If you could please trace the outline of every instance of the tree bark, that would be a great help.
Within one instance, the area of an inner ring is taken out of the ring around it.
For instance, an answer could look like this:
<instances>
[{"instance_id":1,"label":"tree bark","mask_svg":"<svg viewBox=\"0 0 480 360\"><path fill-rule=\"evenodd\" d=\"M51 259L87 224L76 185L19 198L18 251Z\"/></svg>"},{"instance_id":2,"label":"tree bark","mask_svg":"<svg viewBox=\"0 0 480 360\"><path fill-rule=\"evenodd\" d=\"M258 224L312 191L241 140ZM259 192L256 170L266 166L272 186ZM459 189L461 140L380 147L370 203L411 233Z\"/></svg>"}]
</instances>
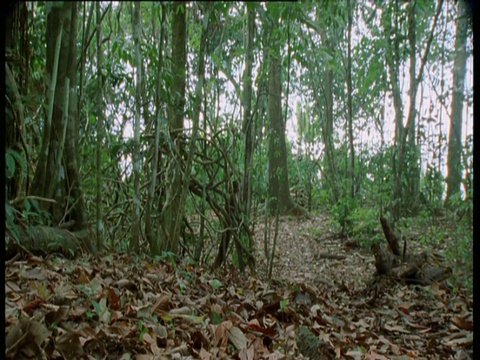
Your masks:
<instances>
[{"instance_id":1,"label":"tree bark","mask_svg":"<svg viewBox=\"0 0 480 360\"><path fill-rule=\"evenodd\" d=\"M103 128L104 119L103 108L103 99L102 62L102 26L101 19L100 2L96 2L96 7L97 44L97 104L96 143L96 178L97 182L96 187L97 192L96 197L96 241L97 249L100 250L103 248L103 222L102 189L103 183L102 174Z\"/></svg>"},{"instance_id":2,"label":"tree bark","mask_svg":"<svg viewBox=\"0 0 480 360\"><path fill-rule=\"evenodd\" d=\"M407 147L407 137L410 131L410 126L412 125L415 114L415 101L418 88L418 85L423 74L424 67L426 63L433 37L434 32L443 4L443 0L440 0L438 4L437 8L424 51L420 64L420 67L414 81L410 85L410 102L408 115L406 124L402 131L398 133L398 139L396 138L396 146L397 150L396 157L398 156L398 162L394 157L393 162L394 166L393 167L395 180L394 183L394 195L392 199L392 203L391 210L394 221L400 219L402 191L403 192L402 180L406 163ZM384 26L388 27L388 21L386 21ZM394 84L393 79L392 80L392 84ZM403 113L402 115L402 122L403 120Z\"/></svg>"},{"instance_id":3,"label":"tree bark","mask_svg":"<svg viewBox=\"0 0 480 360\"><path fill-rule=\"evenodd\" d=\"M352 15L351 0L347 0L348 22L348 33L347 76L347 94L348 116L348 132L349 136L350 158L350 197L353 199L355 196L355 157L353 129L353 120L352 97L352 82L351 51L351 37L352 19Z\"/></svg>"},{"instance_id":4,"label":"tree bark","mask_svg":"<svg viewBox=\"0 0 480 360\"><path fill-rule=\"evenodd\" d=\"M277 209L281 214L285 214L295 207L290 195L288 183L287 153L286 149L285 132L285 126L282 115L282 103L281 99L282 95L281 70L280 47L278 41L273 41L270 49L269 84L269 109L268 113L269 117L270 131L268 164L269 182L269 191L270 201L269 208L272 213L276 213Z\"/></svg>"},{"instance_id":5,"label":"tree bark","mask_svg":"<svg viewBox=\"0 0 480 360\"><path fill-rule=\"evenodd\" d=\"M49 98L49 116L45 122L42 141L42 147L35 173L31 194L49 199L56 198L56 205L49 202L42 203L42 207L52 215L53 222L57 224L63 221L75 220L75 229L83 229L86 225L86 216L80 177L78 169L79 160L78 135L79 130L76 86L77 54L77 3L52 3L48 5L47 16L47 73L50 80ZM67 176L61 177L61 167L63 163ZM63 212L70 208L69 214Z\"/></svg>"},{"instance_id":6,"label":"tree bark","mask_svg":"<svg viewBox=\"0 0 480 360\"><path fill-rule=\"evenodd\" d=\"M168 119L170 135L173 139L174 146L167 164L166 185L166 199L162 209L162 213L160 221L161 225L161 250L177 253L179 246L182 217L178 212L183 210L179 208L182 189L182 173L181 169L183 162L181 154L182 154L184 146L182 142L184 109L185 105L186 69L186 15L187 9L184 2L175 2L173 8L172 37L172 57L173 61L172 66L173 79L172 88L172 102L169 106Z\"/></svg>"},{"instance_id":7,"label":"tree bark","mask_svg":"<svg viewBox=\"0 0 480 360\"><path fill-rule=\"evenodd\" d=\"M143 78L142 69L142 62L140 46L141 38L141 4L135 1L133 13L133 31L135 47L136 77L135 102L134 140L133 159L134 193L132 215L132 239L131 248L135 253L139 253L140 249L140 213L141 209L140 190L140 174L141 166L140 143L140 122L142 103L142 82Z\"/></svg>"},{"instance_id":8,"label":"tree bark","mask_svg":"<svg viewBox=\"0 0 480 360\"><path fill-rule=\"evenodd\" d=\"M245 145L244 179L243 182L243 203L245 215L249 218L252 197L251 180L252 167L253 163L254 139L255 130L254 128L253 117L251 113L252 89L252 77L253 55L253 40L255 21L255 10L252 4L247 4L248 11L247 14L247 28L246 51L245 60L244 85L244 99L243 103L244 109L243 121L244 123Z\"/></svg>"},{"instance_id":9,"label":"tree bark","mask_svg":"<svg viewBox=\"0 0 480 360\"><path fill-rule=\"evenodd\" d=\"M408 128L408 150L410 154L406 170L408 187L407 196L413 199L419 199L420 183L420 150L417 146L416 136L417 132L416 119L417 115L416 96L417 91L416 66L416 2L414 1L409 3L407 19L408 17L408 37L410 64L410 84L411 88L410 93L410 122ZM413 208L418 206L418 202L414 201L412 204Z\"/></svg>"},{"instance_id":10,"label":"tree bark","mask_svg":"<svg viewBox=\"0 0 480 360\"><path fill-rule=\"evenodd\" d=\"M466 63L468 54L466 48L468 21L469 17L467 8L468 4L464 1L457 2L458 10L455 46L455 56L453 72L453 94L450 126L447 161L448 174L446 179L447 183L447 190L445 204L448 204L452 196L460 192L462 176L461 156L462 146L462 128L464 95L465 85Z\"/></svg>"},{"instance_id":11,"label":"tree bark","mask_svg":"<svg viewBox=\"0 0 480 360\"><path fill-rule=\"evenodd\" d=\"M23 38L27 36L20 31L22 19L24 19L28 11L26 2L13 2L7 4L5 16L5 107L11 110L5 112L5 149L14 151L23 157L24 152L27 164L29 163L28 154L25 139L24 104L21 96L27 92L26 86L22 84L21 79L25 77L25 73L29 71L17 61L18 57L14 56L21 50L17 47L19 43L25 41ZM15 171L15 175L5 177L6 198L10 199L14 199L25 195L26 187L28 186L28 171L26 176L27 180L27 184L24 185L24 171ZM24 54L25 62L28 62L29 54Z\"/></svg>"},{"instance_id":12,"label":"tree bark","mask_svg":"<svg viewBox=\"0 0 480 360\"><path fill-rule=\"evenodd\" d=\"M322 129L323 141L325 145L325 154L327 161L329 171L325 173L326 176L331 185L332 197L333 195L332 203L335 204L340 200L340 187L338 186L337 171L335 157L335 149L333 140L334 132L333 93L333 68L327 64L325 68L325 74L323 84L319 83L324 96L325 112L322 108L322 103L318 89L312 89L315 95L315 103L319 114L324 113L325 120ZM322 41L329 50L333 52L334 50L332 42L324 29L320 29L319 35ZM311 66L310 71L313 75L317 71L316 67ZM315 43L311 37L311 40L312 47L315 47Z\"/></svg>"},{"instance_id":13,"label":"tree bark","mask_svg":"<svg viewBox=\"0 0 480 360\"><path fill-rule=\"evenodd\" d=\"M155 135L155 139L153 151L153 157L151 182L147 199L147 204L145 216L145 231L147 239L150 245L150 251L152 255L160 255L160 248L157 234L152 225L152 217L153 205L157 183L157 177L160 148L160 133L161 121L164 111L164 102L161 97L163 64L163 48L165 40L166 7L163 3L161 9L162 13L160 29L160 37L158 55L159 62L157 76L157 81L155 103L156 108Z\"/></svg>"}]
</instances>

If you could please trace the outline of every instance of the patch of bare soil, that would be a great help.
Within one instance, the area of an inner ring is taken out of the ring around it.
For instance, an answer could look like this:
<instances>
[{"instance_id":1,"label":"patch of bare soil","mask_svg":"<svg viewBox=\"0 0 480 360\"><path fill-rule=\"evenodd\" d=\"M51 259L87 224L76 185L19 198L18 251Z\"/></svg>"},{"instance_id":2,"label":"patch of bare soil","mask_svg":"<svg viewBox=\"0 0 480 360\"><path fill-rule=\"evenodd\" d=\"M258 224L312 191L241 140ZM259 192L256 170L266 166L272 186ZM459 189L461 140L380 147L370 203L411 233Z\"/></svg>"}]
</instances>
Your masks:
<instances>
[{"instance_id":1,"label":"patch of bare soil","mask_svg":"<svg viewBox=\"0 0 480 360\"><path fill-rule=\"evenodd\" d=\"M348 250L344 243L347 239L340 237L331 231L327 216L311 216L307 218L285 217L280 218L272 278L301 283L305 282L330 288L335 287L347 288L353 290L363 288L375 270L373 257L370 252L362 249ZM256 232L257 249L264 256L259 256L259 267L261 272L267 274L267 263L264 253L264 223L258 225ZM272 248L275 226L273 219L270 232L269 252Z\"/></svg>"}]
</instances>

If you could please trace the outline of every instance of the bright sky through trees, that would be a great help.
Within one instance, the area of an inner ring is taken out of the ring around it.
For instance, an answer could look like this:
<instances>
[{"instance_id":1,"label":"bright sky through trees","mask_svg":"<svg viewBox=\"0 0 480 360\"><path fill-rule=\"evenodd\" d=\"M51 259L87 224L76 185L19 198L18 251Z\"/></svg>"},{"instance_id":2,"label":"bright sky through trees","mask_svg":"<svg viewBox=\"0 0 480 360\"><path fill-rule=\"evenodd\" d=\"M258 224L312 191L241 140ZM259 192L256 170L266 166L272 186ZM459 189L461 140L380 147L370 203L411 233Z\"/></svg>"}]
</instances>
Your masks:
<instances>
[{"instance_id":1,"label":"bright sky through trees","mask_svg":"<svg viewBox=\"0 0 480 360\"><path fill-rule=\"evenodd\" d=\"M448 137L450 123L451 103L451 96L445 97L443 103L438 100L440 93L440 81L445 89L452 86L452 61L445 64L442 75L439 64L433 63L428 63L424 71L423 80L420 84L417 94L417 103L418 117L426 121L427 125L425 133L433 136L441 131L442 136ZM220 96L220 117L227 122L231 121L240 123L242 111L240 100L234 86L224 73L227 69L222 68L219 73L219 80L224 83L224 91ZM380 151L380 134L374 123L373 119L366 119L354 114L355 140L356 152L365 149L372 153ZM473 58L472 51L473 45L469 37L467 50L470 54L467 63L467 72L465 84L466 98L466 106L464 106L464 123L462 137L463 144L467 137L473 133L473 113L472 109L473 87ZM298 153L298 129L295 109L298 101L304 106L310 100L292 86L288 98L288 107L286 129L286 136L292 144L294 153ZM384 132L385 146L391 146L394 135L394 110L391 92L387 92L383 99L384 113ZM369 29L364 24L362 16L355 16L352 31L352 49L358 46L363 37L370 37ZM409 100L409 65L408 60L400 67L400 80L404 107L406 110ZM432 149L426 141L421 141L421 170L425 171L428 163L433 166L439 159L434 159L437 149ZM231 63L231 76L237 83L241 85L241 76L244 69L243 59L239 58ZM446 35L444 40L446 48L453 49L455 38L455 21L447 21ZM343 128L346 120L346 114L336 119L335 126L335 131L339 139L346 140L346 135ZM254 56L253 74L255 80L258 74L261 57L258 53ZM442 172L446 177L446 154L447 148L443 146L441 156L441 166ZM441 16L444 22L448 12L453 11L451 2L445 2ZM291 66L294 72L298 75L305 71L294 59ZM318 143L313 153L318 160L322 154L323 144ZM132 126L129 122L124 131L124 135L127 139L133 136ZM192 73L195 54L188 52L188 67ZM189 91L193 93L196 80L192 75L187 81ZM419 58L423 52L423 44L419 43L417 52ZM185 129L191 128L191 121L186 117L185 122ZM334 99L336 106L344 106L341 99ZM439 37L441 32L445 30L438 24L436 33ZM282 79L284 83L283 106L285 105L285 87L286 79ZM230 10L232 17L238 12L236 8ZM336 45L342 48L346 46L346 41ZM126 64L127 71L133 71L130 64ZM285 57L287 50L287 44L283 49ZM356 8L367 5L361 2ZM257 85L254 80L253 86L257 92ZM373 20L379 22L379 15ZM405 124L407 114L403 117ZM354 71L362 70L355 67ZM257 19L257 26L261 26ZM114 2L113 7L118 6ZM383 117L379 114L379 120ZM200 119L204 118L201 113Z\"/></svg>"}]
</instances>

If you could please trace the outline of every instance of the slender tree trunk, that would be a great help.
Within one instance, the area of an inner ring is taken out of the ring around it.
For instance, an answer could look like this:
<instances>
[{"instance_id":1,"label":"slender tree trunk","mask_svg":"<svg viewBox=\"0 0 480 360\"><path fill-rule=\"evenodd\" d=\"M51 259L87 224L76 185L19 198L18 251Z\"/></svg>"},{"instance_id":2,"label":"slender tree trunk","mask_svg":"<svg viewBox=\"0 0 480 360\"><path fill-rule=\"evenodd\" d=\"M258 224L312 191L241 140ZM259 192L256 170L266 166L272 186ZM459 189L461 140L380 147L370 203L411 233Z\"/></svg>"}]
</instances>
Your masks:
<instances>
[{"instance_id":1,"label":"slender tree trunk","mask_svg":"<svg viewBox=\"0 0 480 360\"><path fill-rule=\"evenodd\" d=\"M161 98L163 62L163 53L162 53L165 35L166 7L163 3L161 9L162 13L160 31L159 54L158 53L159 61L157 76L156 99L156 111L155 134L155 140L153 152L153 158L151 182L147 200L147 205L145 217L145 231L147 239L150 245L150 251L152 255L160 255L160 245L158 241L157 234L152 225L152 220L153 200L155 195L157 174L158 171L160 134L161 121L164 111L164 103Z\"/></svg>"},{"instance_id":2,"label":"slender tree trunk","mask_svg":"<svg viewBox=\"0 0 480 360\"><path fill-rule=\"evenodd\" d=\"M86 9L86 3L83 3L84 7L83 11L84 15L88 13L88 17L86 27L84 21L82 21L83 29L81 50L79 75L80 77L78 95L77 109L77 113L80 112L83 105L84 85L86 60L87 44L90 27L94 13L95 2L91 2L88 12Z\"/></svg>"},{"instance_id":3,"label":"slender tree trunk","mask_svg":"<svg viewBox=\"0 0 480 360\"><path fill-rule=\"evenodd\" d=\"M134 189L132 223L132 239L131 248L135 253L139 253L140 249L140 213L141 209L140 190L140 174L141 166L140 143L140 123L142 103L142 82L143 78L142 69L142 60L140 47L141 37L141 3L135 1L133 12L133 34L135 46L136 79L135 100L135 109L133 161Z\"/></svg>"},{"instance_id":4,"label":"slender tree trunk","mask_svg":"<svg viewBox=\"0 0 480 360\"><path fill-rule=\"evenodd\" d=\"M281 215L287 213L295 207L290 195L288 175L286 146L285 135L285 126L282 115L282 95L280 42L276 39L271 41L270 53L269 58L270 63L269 70L269 104L268 111L270 130L268 165L269 181L269 191L270 201L269 208L271 213L275 214L278 210Z\"/></svg>"},{"instance_id":5,"label":"slender tree trunk","mask_svg":"<svg viewBox=\"0 0 480 360\"><path fill-rule=\"evenodd\" d=\"M336 204L340 198L340 188L338 185L337 172L335 162L335 157L333 137L334 133L333 98L333 69L328 64L325 69L324 82L319 84L323 92L324 98L325 109L324 113L325 121L322 129L323 141L325 145L325 154L328 166L328 178L330 183L332 184L331 189L333 198L331 203ZM334 51L332 43L324 29L321 29L319 33L322 42L332 51ZM320 114L323 114L322 103L320 96L320 92L316 89L314 89L316 106ZM316 67L312 66L309 71L313 74L317 71ZM315 46L312 38L311 43L313 47Z\"/></svg>"},{"instance_id":6,"label":"slender tree trunk","mask_svg":"<svg viewBox=\"0 0 480 360\"><path fill-rule=\"evenodd\" d=\"M100 2L96 2L96 9L97 43L97 118L96 135L97 139L96 150L96 178L97 182L96 187L97 194L96 195L96 237L97 249L100 250L103 248L103 214L102 193L103 183L102 174L103 128L104 119L103 112L103 88L102 69L103 65L102 58L102 30L101 15Z\"/></svg>"},{"instance_id":7,"label":"slender tree trunk","mask_svg":"<svg viewBox=\"0 0 480 360\"><path fill-rule=\"evenodd\" d=\"M76 57L77 53L77 3L48 3L47 8L47 73L50 80L48 117L44 125L41 151L37 165L32 188L32 194L45 198L55 198L57 204L44 203L42 207L52 215L53 223L57 224L64 221L75 220L74 229L83 229L86 225L86 217L80 178L78 168L79 159L78 138L79 125L78 120L76 87L77 67ZM60 177L62 163L65 167L67 176ZM70 209L69 213L64 211Z\"/></svg>"},{"instance_id":8,"label":"slender tree trunk","mask_svg":"<svg viewBox=\"0 0 480 360\"><path fill-rule=\"evenodd\" d=\"M397 175L398 155L400 148L400 143L403 136L404 129L403 118L403 104L401 96L399 73L400 56L399 47L400 43L399 38L398 5L398 0L393 3L393 10L385 11L383 12L382 21L385 33L385 38L389 39L393 37L393 47L388 40L386 43L386 61L388 68L390 84L392 93L395 116L394 122L395 124L394 151L392 159L392 171L394 175L394 179ZM391 207L392 214L394 219L398 219L400 210L400 205ZM394 203L399 205L399 200ZM393 19L393 27L392 24L392 17Z\"/></svg>"},{"instance_id":9,"label":"slender tree trunk","mask_svg":"<svg viewBox=\"0 0 480 360\"><path fill-rule=\"evenodd\" d=\"M426 45L417 76L414 76L414 80L410 85L410 102L408 115L406 124L402 131L398 133L399 137L397 140L397 149L398 163L394 161L394 165L399 165L394 167L394 194L392 200L392 204L391 209L394 222L400 218L401 206L401 201L403 189L402 184L402 180L407 152L406 142L410 127L412 124L416 109L415 102L418 86L422 77L424 67L426 63L433 37L435 27L443 4L443 0L439 0L437 9ZM388 21L383 24L388 28Z\"/></svg>"},{"instance_id":10,"label":"slender tree trunk","mask_svg":"<svg viewBox=\"0 0 480 360\"><path fill-rule=\"evenodd\" d=\"M244 98L243 102L244 108L243 123L244 121L245 149L244 178L243 183L243 204L246 217L249 218L252 194L251 179L253 160L253 154L254 136L255 132L252 113L251 112L252 90L252 77L253 55L253 40L255 21L255 10L252 4L247 4L248 11L247 14L247 25L246 48L245 62L244 83Z\"/></svg>"},{"instance_id":11,"label":"slender tree trunk","mask_svg":"<svg viewBox=\"0 0 480 360\"><path fill-rule=\"evenodd\" d=\"M347 94L348 116L348 131L349 135L350 157L350 197L353 199L355 196L355 158L353 128L353 120L352 97L352 81L351 76L352 72L351 61L351 37L352 19L352 15L351 0L347 0L348 24L348 43L347 58Z\"/></svg>"},{"instance_id":12,"label":"slender tree trunk","mask_svg":"<svg viewBox=\"0 0 480 360\"><path fill-rule=\"evenodd\" d=\"M172 90L172 102L169 107L168 118L170 133L173 139L175 146L167 165L166 184L166 199L163 205L161 219L161 250L177 253L179 247L181 226L183 219L180 215L184 209L179 208L183 189L181 166L183 162L181 154L184 148L182 141L183 129L183 121L185 102L186 72L186 17L187 9L184 2L175 2L173 7L172 38L172 72L174 76Z\"/></svg>"},{"instance_id":13,"label":"slender tree trunk","mask_svg":"<svg viewBox=\"0 0 480 360\"><path fill-rule=\"evenodd\" d=\"M12 150L20 154L25 154L27 164L29 163L28 152L25 140L26 136L24 117L24 105L21 95L27 94L28 88L20 79L25 78L25 74L28 70L18 62L18 57L9 56L7 55L19 53L19 43L23 42L28 35L20 32L21 22L28 12L27 6L27 2L12 2L7 5L5 16L5 95L7 100L5 106L11 111L5 111L5 150ZM14 175L5 177L6 201L12 200L24 195L28 190L28 170L25 177L23 171L16 171ZM25 60L28 63L29 54L24 54ZM24 179L26 176L26 184L24 187Z\"/></svg>"},{"instance_id":14,"label":"slender tree trunk","mask_svg":"<svg viewBox=\"0 0 480 360\"><path fill-rule=\"evenodd\" d=\"M69 56L67 75L70 80L69 113L67 128L67 136L65 145L67 181L67 188L70 192L71 202L71 209L70 218L76 222L72 229L79 231L87 228L87 217L83 192L81 188L81 178L79 170L79 164L81 163L79 142L80 128L78 112L77 77L78 73L77 58L78 54L77 41L78 4L76 2L72 7L72 17L70 29Z\"/></svg>"},{"instance_id":15,"label":"slender tree trunk","mask_svg":"<svg viewBox=\"0 0 480 360\"><path fill-rule=\"evenodd\" d=\"M447 190L445 204L447 204L454 195L460 192L460 188L462 177L461 155L462 147L462 125L465 83L466 63L468 55L466 49L468 21L468 5L464 0L457 3L458 8L457 23L455 45L455 56L453 72L453 94L450 126L447 163L448 171L447 180Z\"/></svg>"},{"instance_id":16,"label":"slender tree trunk","mask_svg":"<svg viewBox=\"0 0 480 360\"><path fill-rule=\"evenodd\" d=\"M407 196L412 199L419 199L420 181L420 166L419 162L420 158L419 150L417 146L416 137L417 130L416 125L416 118L417 114L416 105L416 97L418 86L416 76L416 21L416 1L409 3L408 20L408 41L410 49L410 103L410 120L408 128L408 147L407 151L411 154L408 162L406 171L408 175L407 180L409 187L407 192ZM413 203L412 205L417 205Z\"/></svg>"},{"instance_id":17,"label":"slender tree trunk","mask_svg":"<svg viewBox=\"0 0 480 360\"><path fill-rule=\"evenodd\" d=\"M53 112L55 100L55 96L59 74L60 52L62 36L63 36L63 10L60 5L51 3L47 7L47 31L46 35L47 47L47 60L46 64L47 78L49 83L47 96L48 102L48 113L47 118L44 123L43 130L42 143L38 161L34 176L32 190L32 195L35 195L49 198L46 187L47 171L49 167L49 156L50 140L52 135L53 119ZM45 210L49 208L46 203L42 206ZM55 181L51 176L49 181Z\"/></svg>"}]
</instances>

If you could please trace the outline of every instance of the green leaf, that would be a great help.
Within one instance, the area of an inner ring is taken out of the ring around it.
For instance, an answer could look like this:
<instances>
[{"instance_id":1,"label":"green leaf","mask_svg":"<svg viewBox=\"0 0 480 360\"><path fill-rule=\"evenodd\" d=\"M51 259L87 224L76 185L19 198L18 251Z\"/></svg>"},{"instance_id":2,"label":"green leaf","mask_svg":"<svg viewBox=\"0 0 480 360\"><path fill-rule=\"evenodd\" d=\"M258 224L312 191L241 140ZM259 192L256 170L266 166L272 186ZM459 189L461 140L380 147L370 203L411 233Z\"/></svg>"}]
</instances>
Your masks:
<instances>
[{"instance_id":1,"label":"green leaf","mask_svg":"<svg viewBox=\"0 0 480 360\"><path fill-rule=\"evenodd\" d=\"M13 167L8 170L12 170L12 177L15 172L15 166L16 168L15 160L17 161L21 168L24 174L25 173L27 172L27 166L26 162L24 158L21 154L14 150L10 149L9 148L6 152L6 159L7 165L8 167L12 166Z\"/></svg>"},{"instance_id":2,"label":"green leaf","mask_svg":"<svg viewBox=\"0 0 480 360\"><path fill-rule=\"evenodd\" d=\"M213 311L211 315L211 320L214 325L219 325L222 321L222 317L217 312Z\"/></svg>"},{"instance_id":3,"label":"green leaf","mask_svg":"<svg viewBox=\"0 0 480 360\"><path fill-rule=\"evenodd\" d=\"M223 286L222 282L218 281L220 280L214 279L211 284L213 288L214 289L216 290Z\"/></svg>"},{"instance_id":4,"label":"green leaf","mask_svg":"<svg viewBox=\"0 0 480 360\"><path fill-rule=\"evenodd\" d=\"M15 174L15 160L12 154L7 152L5 156L6 168L6 172L5 174L7 178L12 178Z\"/></svg>"},{"instance_id":5,"label":"green leaf","mask_svg":"<svg viewBox=\"0 0 480 360\"><path fill-rule=\"evenodd\" d=\"M92 299L91 301L94 307L96 313L100 316L103 312L101 305L97 301Z\"/></svg>"},{"instance_id":6,"label":"green leaf","mask_svg":"<svg viewBox=\"0 0 480 360\"><path fill-rule=\"evenodd\" d=\"M288 299L284 299L280 301L280 311L284 311L286 307L289 303L289 299L287 298Z\"/></svg>"}]
</instances>

